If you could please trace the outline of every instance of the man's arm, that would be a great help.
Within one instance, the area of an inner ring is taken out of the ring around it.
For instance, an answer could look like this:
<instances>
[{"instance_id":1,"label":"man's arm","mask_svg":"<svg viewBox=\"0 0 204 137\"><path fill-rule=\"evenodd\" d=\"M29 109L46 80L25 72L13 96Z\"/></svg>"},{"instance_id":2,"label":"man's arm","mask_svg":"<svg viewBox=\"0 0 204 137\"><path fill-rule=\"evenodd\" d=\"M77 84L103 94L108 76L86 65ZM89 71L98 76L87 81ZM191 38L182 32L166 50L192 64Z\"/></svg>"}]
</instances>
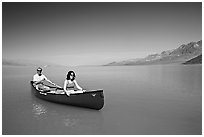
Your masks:
<instances>
[{"instance_id":1,"label":"man's arm","mask_svg":"<svg viewBox=\"0 0 204 137\"><path fill-rule=\"evenodd\" d=\"M45 76L44 75L44 79L50 83L56 86L58 86L50 80Z\"/></svg>"}]
</instances>

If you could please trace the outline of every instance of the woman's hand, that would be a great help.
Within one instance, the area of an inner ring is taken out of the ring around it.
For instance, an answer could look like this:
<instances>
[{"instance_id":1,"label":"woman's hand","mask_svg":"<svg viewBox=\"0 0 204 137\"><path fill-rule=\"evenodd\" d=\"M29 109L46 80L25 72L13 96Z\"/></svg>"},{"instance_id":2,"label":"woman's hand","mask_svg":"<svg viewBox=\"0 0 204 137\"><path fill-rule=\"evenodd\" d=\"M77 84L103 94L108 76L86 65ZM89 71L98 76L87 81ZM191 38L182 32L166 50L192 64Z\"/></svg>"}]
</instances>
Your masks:
<instances>
[{"instance_id":1,"label":"woman's hand","mask_svg":"<svg viewBox=\"0 0 204 137\"><path fill-rule=\"evenodd\" d=\"M71 92L69 91L65 91L66 95L69 96L70 96Z\"/></svg>"},{"instance_id":2,"label":"woman's hand","mask_svg":"<svg viewBox=\"0 0 204 137\"><path fill-rule=\"evenodd\" d=\"M70 94L74 93L74 90L65 90L65 92L69 97L70 95Z\"/></svg>"},{"instance_id":3,"label":"woman's hand","mask_svg":"<svg viewBox=\"0 0 204 137\"><path fill-rule=\"evenodd\" d=\"M77 89L82 91L84 89L81 88L79 88Z\"/></svg>"}]
</instances>

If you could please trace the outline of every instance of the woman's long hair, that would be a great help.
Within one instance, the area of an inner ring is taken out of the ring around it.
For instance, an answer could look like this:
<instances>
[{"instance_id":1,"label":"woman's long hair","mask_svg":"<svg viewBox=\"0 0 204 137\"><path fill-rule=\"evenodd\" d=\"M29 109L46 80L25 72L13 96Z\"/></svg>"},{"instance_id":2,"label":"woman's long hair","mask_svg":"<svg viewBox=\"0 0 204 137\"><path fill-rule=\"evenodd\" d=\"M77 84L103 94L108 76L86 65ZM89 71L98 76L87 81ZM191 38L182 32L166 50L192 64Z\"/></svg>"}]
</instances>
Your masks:
<instances>
[{"instance_id":1,"label":"woman's long hair","mask_svg":"<svg viewBox=\"0 0 204 137\"><path fill-rule=\"evenodd\" d=\"M74 71L69 71L67 74L66 80L72 80L73 81L75 79L75 75ZM73 79L70 79L70 76L73 72Z\"/></svg>"}]
</instances>

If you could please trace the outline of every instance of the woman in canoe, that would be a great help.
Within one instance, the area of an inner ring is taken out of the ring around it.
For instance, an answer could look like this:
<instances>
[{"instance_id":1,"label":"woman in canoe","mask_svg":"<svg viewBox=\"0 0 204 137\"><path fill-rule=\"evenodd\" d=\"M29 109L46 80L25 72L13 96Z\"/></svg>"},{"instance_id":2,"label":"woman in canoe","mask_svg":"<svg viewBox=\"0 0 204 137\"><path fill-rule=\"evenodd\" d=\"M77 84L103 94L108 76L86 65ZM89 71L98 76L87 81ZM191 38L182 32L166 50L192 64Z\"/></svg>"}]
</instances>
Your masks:
<instances>
[{"instance_id":1,"label":"woman in canoe","mask_svg":"<svg viewBox=\"0 0 204 137\"><path fill-rule=\"evenodd\" d=\"M75 92L79 93L83 93L83 91L81 87L80 87L75 79L75 75L76 76L74 72L75 71L69 71L67 74L67 76L64 82L64 90L67 95L70 96L71 93L75 93Z\"/></svg>"}]
</instances>

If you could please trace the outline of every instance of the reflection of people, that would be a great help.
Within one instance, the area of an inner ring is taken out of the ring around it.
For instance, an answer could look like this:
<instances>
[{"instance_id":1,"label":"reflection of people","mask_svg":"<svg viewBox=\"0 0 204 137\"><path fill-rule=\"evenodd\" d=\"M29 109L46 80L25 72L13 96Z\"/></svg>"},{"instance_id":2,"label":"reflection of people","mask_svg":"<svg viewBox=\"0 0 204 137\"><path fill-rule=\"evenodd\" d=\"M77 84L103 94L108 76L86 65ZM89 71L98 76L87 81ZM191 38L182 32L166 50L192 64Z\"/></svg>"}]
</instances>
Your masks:
<instances>
[{"instance_id":1,"label":"reflection of people","mask_svg":"<svg viewBox=\"0 0 204 137\"><path fill-rule=\"evenodd\" d=\"M80 87L75 79L75 75L74 71L69 71L67 74L66 80L64 82L64 90L68 96L72 93L74 93L72 92L78 90L82 91L83 94L82 88Z\"/></svg>"},{"instance_id":2,"label":"reflection of people","mask_svg":"<svg viewBox=\"0 0 204 137\"><path fill-rule=\"evenodd\" d=\"M50 88L49 87L44 85L43 82L45 80L52 84L56 86L56 84L55 84L48 79L47 79L45 75L42 74L42 68L39 67L37 70L37 75L36 73L33 77L34 86L36 86L36 89L44 91L50 90Z\"/></svg>"}]
</instances>

